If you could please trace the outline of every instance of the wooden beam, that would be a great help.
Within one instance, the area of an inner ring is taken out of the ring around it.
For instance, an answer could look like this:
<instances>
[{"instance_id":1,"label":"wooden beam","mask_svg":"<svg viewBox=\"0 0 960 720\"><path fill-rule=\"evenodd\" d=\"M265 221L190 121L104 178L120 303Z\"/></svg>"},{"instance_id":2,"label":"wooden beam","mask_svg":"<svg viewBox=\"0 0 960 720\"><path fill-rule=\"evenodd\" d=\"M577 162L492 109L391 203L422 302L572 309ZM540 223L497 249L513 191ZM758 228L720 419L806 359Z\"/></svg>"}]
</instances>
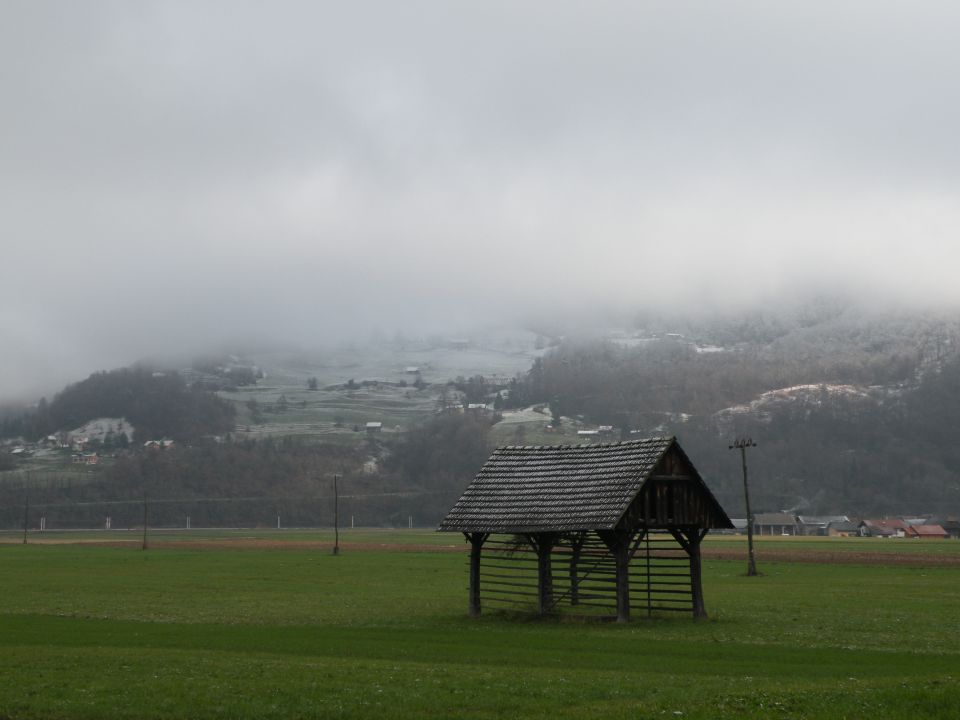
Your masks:
<instances>
[{"instance_id":1,"label":"wooden beam","mask_svg":"<svg viewBox=\"0 0 960 720\"><path fill-rule=\"evenodd\" d=\"M688 555L690 563L690 579L694 619L707 618L703 596L702 585L702 574L700 544L707 531L698 528L688 529L671 528L670 532Z\"/></svg>"},{"instance_id":2,"label":"wooden beam","mask_svg":"<svg viewBox=\"0 0 960 720\"><path fill-rule=\"evenodd\" d=\"M693 605L693 615L695 619L707 618L702 587L702 579L700 546L703 535L698 531L694 531L687 535L689 545L691 586Z\"/></svg>"},{"instance_id":3,"label":"wooden beam","mask_svg":"<svg viewBox=\"0 0 960 720\"><path fill-rule=\"evenodd\" d=\"M581 531L573 540L571 546L571 553L569 569L569 574L570 588L569 593L571 606L576 606L579 602L579 584L578 569L581 553L586 537L586 533Z\"/></svg>"},{"instance_id":4,"label":"wooden beam","mask_svg":"<svg viewBox=\"0 0 960 720\"><path fill-rule=\"evenodd\" d=\"M629 566L631 554L631 544L633 533L629 531L597 531L599 535L614 556L616 576L616 590L617 622L625 623L630 621L630 589Z\"/></svg>"},{"instance_id":5,"label":"wooden beam","mask_svg":"<svg viewBox=\"0 0 960 720\"><path fill-rule=\"evenodd\" d=\"M528 536L537 553L538 561L538 615L545 616L553 609L553 589L551 559L552 551L556 538L554 533L540 533L535 535Z\"/></svg>"},{"instance_id":6,"label":"wooden beam","mask_svg":"<svg viewBox=\"0 0 960 720\"><path fill-rule=\"evenodd\" d=\"M463 533L471 545L470 562L469 591L469 615L474 618L479 617L481 613L480 590L480 564L483 544L490 535L486 533Z\"/></svg>"},{"instance_id":7,"label":"wooden beam","mask_svg":"<svg viewBox=\"0 0 960 720\"><path fill-rule=\"evenodd\" d=\"M690 555L691 549L688 538L684 535L683 531L676 528L670 528L670 533L687 554Z\"/></svg>"}]
</instances>

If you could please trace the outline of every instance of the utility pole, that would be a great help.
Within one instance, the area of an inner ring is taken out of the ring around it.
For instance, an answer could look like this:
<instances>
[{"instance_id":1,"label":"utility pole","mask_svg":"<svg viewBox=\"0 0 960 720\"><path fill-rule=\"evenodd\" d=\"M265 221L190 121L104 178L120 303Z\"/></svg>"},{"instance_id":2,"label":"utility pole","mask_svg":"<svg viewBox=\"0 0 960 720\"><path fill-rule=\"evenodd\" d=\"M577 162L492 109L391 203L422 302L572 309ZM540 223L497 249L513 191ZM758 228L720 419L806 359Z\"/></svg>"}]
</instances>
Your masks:
<instances>
[{"instance_id":1,"label":"utility pole","mask_svg":"<svg viewBox=\"0 0 960 720\"><path fill-rule=\"evenodd\" d=\"M28 524L29 514L29 485L26 490L25 497L24 513L23 530L23 535L22 544L26 545L27 543Z\"/></svg>"},{"instance_id":2,"label":"utility pole","mask_svg":"<svg viewBox=\"0 0 960 720\"><path fill-rule=\"evenodd\" d=\"M144 493L143 504L143 525L142 550L145 551L148 549L148 505L146 493Z\"/></svg>"},{"instance_id":3,"label":"utility pole","mask_svg":"<svg viewBox=\"0 0 960 720\"><path fill-rule=\"evenodd\" d=\"M735 440L729 449L739 449L741 455L743 482L747 519L748 553L748 565L747 576L755 576L758 574L756 569L753 542L753 517L750 506L748 486L748 477L746 457L746 449L749 447L755 447L758 445L749 438L742 438Z\"/></svg>"},{"instance_id":4,"label":"utility pole","mask_svg":"<svg viewBox=\"0 0 960 720\"><path fill-rule=\"evenodd\" d=\"M26 482L24 487L25 493L24 515L23 528L23 535L22 544L26 545L27 541L29 514L29 498L30 488L32 484L32 475L30 470L27 470L26 477Z\"/></svg>"},{"instance_id":5,"label":"utility pole","mask_svg":"<svg viewBox=\"0 0 960 720\"><path fill-rule=\"evenodd\" d=\"M333 555L339 555L339 508L338 485L339 475L335 474L334 477L334 501L335 499L334 516L335 542L333 550Z\"/></svg>"}]
</instances>

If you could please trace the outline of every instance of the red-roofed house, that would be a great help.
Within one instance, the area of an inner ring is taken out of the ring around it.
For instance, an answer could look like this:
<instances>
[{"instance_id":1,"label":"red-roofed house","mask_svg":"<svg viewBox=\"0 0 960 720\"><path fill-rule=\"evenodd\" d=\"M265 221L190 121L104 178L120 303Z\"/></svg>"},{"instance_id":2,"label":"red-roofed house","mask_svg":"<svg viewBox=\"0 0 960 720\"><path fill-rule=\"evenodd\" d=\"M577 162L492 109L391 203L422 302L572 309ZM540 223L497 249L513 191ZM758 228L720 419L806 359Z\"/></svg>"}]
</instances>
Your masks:
<instances>
[{"instance_id":1,"label":"red-roofed house","mask_svg":"<svg viewBox=\"0 0 960 720\"><path fill-rule=\"evenodd\" d=\"M944 528L939 525L914 525L906 528L906 536L917 538L934 538L945 539L949 537L949 533Z\"/></svg>"}]
</instances>

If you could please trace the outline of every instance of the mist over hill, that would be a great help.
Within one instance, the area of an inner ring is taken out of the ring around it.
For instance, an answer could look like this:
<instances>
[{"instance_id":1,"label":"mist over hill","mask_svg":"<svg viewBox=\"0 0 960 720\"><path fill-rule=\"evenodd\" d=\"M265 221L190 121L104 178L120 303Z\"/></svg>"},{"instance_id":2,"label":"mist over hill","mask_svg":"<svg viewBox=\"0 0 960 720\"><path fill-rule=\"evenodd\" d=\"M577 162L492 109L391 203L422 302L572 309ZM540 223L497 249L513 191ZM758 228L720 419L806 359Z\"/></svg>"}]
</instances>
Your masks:
<instances>
[{"instance_id":1,"label":"mist over hill","mask_svg":"<svg viewBox=\"0 0 960 720\"><path fill-rule=\"evenodd\" d=\"M960 203L954 67L960 66L960 7L950 3L738 3L595 3L579 7L545 3L233 2L228 13L217 3L42 3L4 2L0 36L5 105L0 117L0 234L5 239L0 267L0 422L4 423L0 486L61 481L69 473L86 484L169 476L186 488L198 437L217 438L225 455L252 444L244 487L285 467L310 468L309 451L295 463L276 462L265 442L343 447L365 482L455 495L465 469L449 472L445 443L458 442L471 458L479 444L573 442L604 424L603 440L634 432L676 432L737 513L731 434L754 433L762 507L808 506L841 509L952 506L952 363L958 348ZM36 443L37 436L124 425L140 436L175 436L184 456L136 475L132 448L115 448L95 460ZM148 399L152 381L137 384L121 403L97 375L140 366L183 382L162 391L171 402ZM432 462L421 466L398 445L463 410L484 418L416 441ZM495 326L517 332L511 340L476 330Z\"/></svg>"},{"instance_id":2,"label":"mist over hill","mask_svg":"<svg viewBox=\"0 0 960 720\"><path fill-rule=\"evenodd\" d=\"M960 322L953 311L884 310L833 298L821 298L798 306L722 316L671 316L653 313L637 314L633 327L586 339L569 338L538 360L510 398L510 404L547 403L556 416L578 418L589 426L614 426L617 436L676 434L731 513L743 512L738 460L726 447L737 437L751 437L760 444L751 454L757 509L814 513L931 513L960 510L960 461L951 438L960 430L960 414L955 410L960 391Z\"/></svg>"},{"instance_id":3,"label":"mist over hill","mask_svg":"<svg viewBox=\"0 0 960 720\"><path fill-rule=\"evenodd\" d=\"M750 455L755 511L791 510L811 514L943 514L960 512L960 453L955 446L960 421L960 316L950 311L883 310L832 297L780 308L698 316L643 311L589 327L577 322L539 322L529 330L501 330L470 336L393 334L323 350L255 345L233 354L158 361L132 369L98 373L29 410L8 416L1 426L5 473L11 478L33 466L36 477L58 478L55 457L12 459L11 449L51 433L64 433L98 417L126 418L135 429L137 441L160 436L178 439L180 446L160 459L118 446L95 474L100 498L140 493L145 478L161 478L170 496L216 494L252 496L304 491L317 468L340 468L368 493L404 496L428 522L437 519L478 469L487 450L496 445L607 442L639 436L676 435L730 514L743 514L739 458L727 448L736 437L752 437L759 445ZM410 511L397 505L363 512L392 523ZM240 523L244 518L222 510L217 517ZM216 451L199 449L216 435Z\"/></svg>"}]
</instances>

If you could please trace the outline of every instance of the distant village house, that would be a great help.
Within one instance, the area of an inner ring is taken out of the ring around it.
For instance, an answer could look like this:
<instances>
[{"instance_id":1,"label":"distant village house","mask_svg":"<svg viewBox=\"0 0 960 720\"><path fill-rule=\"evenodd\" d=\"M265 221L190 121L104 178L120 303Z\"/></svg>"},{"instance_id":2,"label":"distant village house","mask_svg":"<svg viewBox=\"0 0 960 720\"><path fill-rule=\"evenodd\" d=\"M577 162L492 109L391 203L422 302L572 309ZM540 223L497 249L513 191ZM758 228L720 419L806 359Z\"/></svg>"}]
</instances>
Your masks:
<instances>
[{"instance_id":1,"label":"distant village house","mask_svg":"<svg viewBox=\"0 0 960 720\"><path fill-rule=\"evenodd\" d=\"M849 517L845 515L813 516L800 515L797 518L799 534L807 536L825 536L829 535L829 528L832 524L849 523Z\"/></svg>"},{"instance_id":2,"label":"distant village house","mask_svg":"<svg viewBox=\"0 0 960 720\"><path fill-rule=\"evenodd\" d=\"M905 537L908 524L900 518L893 518L891 519L863 519L858 526L858 534L862 537Z\"/></svg>"},{"instance_id":3,"label":"distant village house","mask_svg":"<svg viewBox=\"0 0 960 720\"><path fill-rule=\"evenodd\" d=\"M827 525L827 535L831 537L853 537L857 535L858 527L855 522L847 520L848 521L832 522Z\"/></svg>"},{"instance_id":4,"label":"distant village house","mask_svg":"<svg viewBox=\"0 0 960 720\"><path fill-rule=\"evenodd\" d=\"M938 525L919 524L921 525L912 525L908 526L905 532L905 537L912 538L939 539L947 539L949 535L944 528Z\"/></svg>"},{"instance_id":5,"label":"distant village house","mask_svg":"<svg viewBox=\"0 0 960 720\"><path fill-rule=\"evenodd\" d=\"M794 515L787 513L757 513L753 519L753 533L759 535L797 535L797 523Z\"/></svg>"},{"instance_id":6,"label":"distant village house","mask_svg":"<svg viewBox=\"0 0 960 720\"><path fill-rule=\"evenodd\" d=\"M162 439L160 440L149 440L144 443L144 448L150 450L165 450L174 447L175 443L174 440Z\"/></svg>"}]
</instances>

